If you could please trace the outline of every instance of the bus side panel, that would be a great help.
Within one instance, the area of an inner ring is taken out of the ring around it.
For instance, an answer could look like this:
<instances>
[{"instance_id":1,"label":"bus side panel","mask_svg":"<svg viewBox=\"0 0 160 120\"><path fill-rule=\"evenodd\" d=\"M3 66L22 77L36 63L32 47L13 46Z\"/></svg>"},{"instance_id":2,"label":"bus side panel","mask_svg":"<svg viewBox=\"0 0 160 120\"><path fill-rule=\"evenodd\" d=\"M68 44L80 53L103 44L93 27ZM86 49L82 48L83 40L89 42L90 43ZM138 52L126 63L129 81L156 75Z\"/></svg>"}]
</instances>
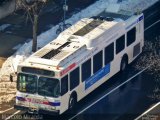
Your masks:
<instances>
[{"instance_id":1,"label":"bus side panel","mask_svg":"<svg viewBox=\"0 0 160 120\"><path fill-rule=\"evenodd\" d=\"M79 88L77 89L78 97L78 101L80 100L88 94L94 90L110 78L118 72L120 71L120 66L122 57L126 51L124 50L117 55L116 54L116 43L115 41L120 37L123 35L124 35L125 31L126 30L122 29L113 33L117 35L112 41L112 42L110 40L110 43L108 45L112 43L113 42L114 42L114 59L110 64L110 72L103 77L98 80L91 80L92 83L89 83L94 85L91 85L87 90L86 87L86 81L85 81L79 85ZM97 49L101 49L102 45L104 49L107 46L103 43L100 43L102 44L98 46L101 46ZM93 66L92 64L92 68L93 70ZM102 70L104 68L103 66ZM93 74L92 76L94 76Z\"/></svg>"},{"instance_id":2,"label":"bus side panel","mask_svg":"<svg viewBox=\"0 0 160 120\"><path fill-rule=\"evenodd\" d=\"M61 114L68 109L69 106L69 102L70 92L67 92L65 95L61 96L61 100L60 113Z\"/></svg>"},{"instance_id":3,"label":"bus side panel","mask_svg":"<svg viewBox=\"0 0 160 120\"><path fill-rule=\"evenodd\" d=\"M145 47L144 46L144 20L143 20L139 23L140 25L140 34L139 32L140 36L141 44L141 48Z\"/></svg>"},{"instance_id":4,"label":"bus side panel","mask_svg":"<svg viewBox=\"0 0 160 120\"><path fill-rule=\"evenodd\" d=\"M115 68L116 64L115 66L116 62L116 60L115 60L111 62L110 67L110 72L100 79L96 81L93 85L88 86L86 83L86 81L83 82L80 87L82 89L79 91L82 91L80 96L79 99L80 100L87 95L97 88L102 84L105 82L119 71ZM94 79L90 82L94 82L96 78L92 78Z\"/></svg>"},{"instance_id":5,"label":"bus side panel","mask_svg":"<svg viewBox=\"0 0 160 120\"><path fill-rule=\"evenodd\" d=\"M136 26L136 38L135 42L134 42L126 48L127 53L129 58L129 63L130 63L134 60L136 60L134 59L138 57L138 56L142 51L142 49L144 45L144 20L142 20L138 22L133 28ZM136 47L139 43L140 45L138 49L140 49L139 53L136 55L134 55L134 51Z\"/></svg>"}]
</instances>

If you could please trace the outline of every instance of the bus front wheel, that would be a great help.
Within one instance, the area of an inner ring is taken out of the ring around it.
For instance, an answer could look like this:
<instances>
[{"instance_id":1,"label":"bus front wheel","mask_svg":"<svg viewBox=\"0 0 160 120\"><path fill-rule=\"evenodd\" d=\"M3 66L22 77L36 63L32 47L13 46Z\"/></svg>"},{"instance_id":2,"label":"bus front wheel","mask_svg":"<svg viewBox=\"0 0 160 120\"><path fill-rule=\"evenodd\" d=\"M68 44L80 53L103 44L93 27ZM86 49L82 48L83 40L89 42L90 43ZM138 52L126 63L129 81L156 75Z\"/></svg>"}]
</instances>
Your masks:
<instances>
[{"instance_id":1,"label":"bus front wheel","mask_svg":"<svg viewBox=\"0 0 160 120\"><path fill-rule=\"evenodd\" d=\"M71 96L69 100L69 109L72 110L77 102L76 94L75 96L74 94L72 95Z\"/></svg>"}]
</instances>

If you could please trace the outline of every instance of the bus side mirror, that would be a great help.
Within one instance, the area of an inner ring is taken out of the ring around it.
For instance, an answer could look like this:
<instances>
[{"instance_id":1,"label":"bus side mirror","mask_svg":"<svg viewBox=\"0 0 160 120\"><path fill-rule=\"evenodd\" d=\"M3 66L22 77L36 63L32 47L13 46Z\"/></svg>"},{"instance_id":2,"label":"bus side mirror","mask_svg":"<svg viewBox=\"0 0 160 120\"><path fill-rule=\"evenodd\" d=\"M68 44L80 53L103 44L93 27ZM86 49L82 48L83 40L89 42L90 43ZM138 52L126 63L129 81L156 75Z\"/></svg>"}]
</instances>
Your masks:
<instances>
[{"instance_id":1,"label":"bus side mirror","mask_svg":"<svg viewBox=\"0 0 160 120\"><path fill-rule=\"evenodd\" d=\"M10 73L10 82L13 82L13 77Z\"/></svg>"}]
</instances>

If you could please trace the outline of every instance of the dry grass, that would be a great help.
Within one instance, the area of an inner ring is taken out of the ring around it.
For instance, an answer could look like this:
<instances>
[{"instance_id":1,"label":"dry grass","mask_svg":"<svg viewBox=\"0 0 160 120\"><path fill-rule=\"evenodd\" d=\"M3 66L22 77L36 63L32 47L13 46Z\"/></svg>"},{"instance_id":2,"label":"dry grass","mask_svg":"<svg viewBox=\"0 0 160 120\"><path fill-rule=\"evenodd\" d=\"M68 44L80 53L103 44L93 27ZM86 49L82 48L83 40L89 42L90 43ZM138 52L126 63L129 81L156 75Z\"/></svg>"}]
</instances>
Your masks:
<instances>
[{"instance_id":1,"label":"dry grass","mask_svg":"<svg viewBox=\"0 0 160 120\"><path fill-rule=\"evenodd\" d=\"M0 68L1 68L3 64L6 60L6 58L0 57Z\"/></svg>"}]
</instances>

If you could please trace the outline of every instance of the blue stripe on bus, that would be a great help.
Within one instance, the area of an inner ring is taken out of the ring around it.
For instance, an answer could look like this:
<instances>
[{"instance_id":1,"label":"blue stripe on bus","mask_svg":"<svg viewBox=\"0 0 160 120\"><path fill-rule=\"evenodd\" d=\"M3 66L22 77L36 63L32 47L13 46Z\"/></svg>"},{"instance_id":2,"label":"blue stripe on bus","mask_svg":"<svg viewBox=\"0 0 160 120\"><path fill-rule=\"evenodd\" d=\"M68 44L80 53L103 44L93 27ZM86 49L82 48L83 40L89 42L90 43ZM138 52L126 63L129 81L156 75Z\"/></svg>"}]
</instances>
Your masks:
<instances>
[{"instance_id":1,"label":"blue stripe on bus","mask_svg":"<svg viewBox=\"0 0 160 120\"><path fill-rule=\"evenodd\" d=\"M20 101L25 101L25 98L23 97L16 96L16 99Z\"/></svg>"},{"instance_id":2,"label":"blue stripe on bus","mask_svg":"<svg viewBox=\"0 0 160 120\"><path fill-rule=\"evenodd\" d=\"M133 23L126 27L127 31L129 29L137 23L137 20L133 22Z\"/></svg>"},{"instance_id":3,"label":"blue stripe on bus","mask_svg":"<svg viewBox=\"0 0 160 120\"><path fill-rule=\"evenodd\" d=\"M139 17L139 21L143 20L144 16L142 15L143 16Z\"/></svg>"},{"instance_id":4,"label":"blue stripe on bus","mask_svg":"<svg viewBox=\"0 0 160 120\"><path fill-rule=\"evenodd\" d=\"M137 23L143 20L144 18L143 14L142 16L139 17L138 20L134 21L133 23L126 27L126 30L130 28L136 24Z\"/></svg>"},{"instance_id":5,"label":"blue stripe on bus","mask_svg":"<svg viewBox=\"0 0 160 120\"><path fill-rule=\"evenodd\" d=\"M60 102L49 102L49 105L54 106L60 106Z\"/></svg>"},{"instance_id":6,"label":"blue stripe on bus","mask_svg":"<svg viewBox=\"0 0 160 120\"><path fill-rule=\"evenodd\" d=\"M92 76L86 80L85 81L85 90L92 86L94 84L106 75L110 72L110 64L107 64L106 66L98 71Z\"/></svg>"}]
</instances>

